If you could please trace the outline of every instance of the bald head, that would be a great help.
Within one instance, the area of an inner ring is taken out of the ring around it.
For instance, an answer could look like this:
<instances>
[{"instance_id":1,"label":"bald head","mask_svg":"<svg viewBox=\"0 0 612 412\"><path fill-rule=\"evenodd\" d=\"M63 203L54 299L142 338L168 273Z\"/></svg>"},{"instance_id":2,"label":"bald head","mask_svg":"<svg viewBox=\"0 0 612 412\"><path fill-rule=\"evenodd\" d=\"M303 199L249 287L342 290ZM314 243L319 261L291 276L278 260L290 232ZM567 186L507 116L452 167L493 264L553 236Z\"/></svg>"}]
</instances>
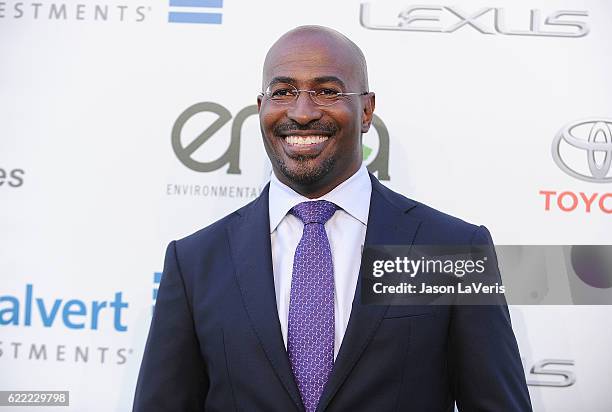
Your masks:
<instances>
[{"instance_id":1,"label":"bald head","mask_svg":"<svg viewBox=\"0 0 612 412\"><path fill-rule=\"evenodd\" d=\"M366 63L362 52L350 39L334 30L318 26L302 26L288 32L279 38L269 50L264 63L262 93L258 97L259 120L265 148L276 176L280 181L299 193L310 198L320 197L354 174L361 167L363 158L361 136L368 131L372 121L375 102L375 95L368 90Z\"/></svg>"},{"instance_id":2,"label":"bald head","mask_svg":"<svg viewBox=\"0 0 612 412\"><path fill-rule=\"evenodd\" d=\"M282 35L270 48L266 56L263 70L262 89L265 89L279 69L283 70L283 65L294 63L305 65L307 68L317 64L320 69L331 61L342 67L345 74L353 84L346 86L352 89L363 91L368 91L368 81L366 61L364 55L358 46L346 36L335 30L321 26L300 26Z\"/></svg>"}]
</instances>

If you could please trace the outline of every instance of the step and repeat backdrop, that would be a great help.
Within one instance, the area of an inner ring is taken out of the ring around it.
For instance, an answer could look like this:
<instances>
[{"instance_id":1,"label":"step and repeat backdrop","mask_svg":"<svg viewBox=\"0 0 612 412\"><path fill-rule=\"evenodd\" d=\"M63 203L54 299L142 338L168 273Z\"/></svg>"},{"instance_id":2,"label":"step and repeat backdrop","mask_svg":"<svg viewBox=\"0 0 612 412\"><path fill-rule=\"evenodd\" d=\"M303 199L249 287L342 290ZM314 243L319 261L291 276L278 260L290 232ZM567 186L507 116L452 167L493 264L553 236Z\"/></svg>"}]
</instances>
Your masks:
<instances>
[{"instance_id":1,"label":"step and repeat backdrop","mask_svg":"<svg viewBox=\"0 0 612 412\"><path fill-rule=\"evenodd\" d=\"M603 0L523 1L412 1L163 0L0 0L0 390L70 390L70 408L54 407L45 410L129 411L168 242L194 232L256 198L269 178L270 167L262 145L255 100L261 89L261 68L268 47L284 32L301 24L318 24L338 29L359 44L368 60L371 90L378 95L374 128L363 138L364 162L384 184L410 197L490 229L496 243L511 245L612 245L612 26L612 4ZM612 367L612 306L596 305L552 305L514 306L510 308L535 411L612 411L609 371ZM610 268L594 286L601 293L611 293ZM558 276L572 277L571 269Z\"/></svg>"}]
</instances>

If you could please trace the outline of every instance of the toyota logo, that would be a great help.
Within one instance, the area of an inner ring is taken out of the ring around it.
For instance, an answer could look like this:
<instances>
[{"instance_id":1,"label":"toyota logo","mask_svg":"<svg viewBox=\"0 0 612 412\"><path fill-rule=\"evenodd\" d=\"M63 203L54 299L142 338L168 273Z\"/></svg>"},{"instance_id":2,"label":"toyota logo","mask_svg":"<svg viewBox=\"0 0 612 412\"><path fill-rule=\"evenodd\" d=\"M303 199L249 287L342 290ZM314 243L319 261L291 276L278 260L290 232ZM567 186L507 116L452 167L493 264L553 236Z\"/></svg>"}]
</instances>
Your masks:
<instances>
[{"instance_id":1,"label":"toyota logo","mask_svg":"<svg viewBox=\"0 0 612 412\"><path fill-rule=\"evenodd\" d=\"M608 176L612 165L612 120L608 119L588 119L574 122L563 127L556 135L552 145L552 155L555 162L563 172L571 176L584 181L599 183L607 183L612 182L612 176ZM584 174L571 167L568 163L568 156L566 150L562 156L561 143L564 142L574 147L585 151L586 161L590 175Z\"/></svg>"}]
</instances>

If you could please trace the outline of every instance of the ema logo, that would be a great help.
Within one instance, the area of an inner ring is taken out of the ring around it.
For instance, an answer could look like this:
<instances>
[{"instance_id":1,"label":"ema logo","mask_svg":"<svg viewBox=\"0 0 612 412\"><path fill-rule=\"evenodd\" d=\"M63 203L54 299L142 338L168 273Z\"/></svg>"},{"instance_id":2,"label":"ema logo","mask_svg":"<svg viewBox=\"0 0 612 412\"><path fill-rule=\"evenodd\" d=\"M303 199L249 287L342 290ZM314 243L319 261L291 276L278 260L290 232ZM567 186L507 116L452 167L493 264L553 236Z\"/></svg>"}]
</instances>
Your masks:
<instances>
[{"instance_id":1,"label":"ema logo","mask_svg":"<svg viewBox=\"0 0 612 412\"><path fill-rule=\"evenodd\" d=\"M258 114L257 105L251 105L240 110L232 120L232 114L226 107L214 102L201 102L193 105L184 110L179 116L172 127L171 140L173 150L180 162L190 169L199 172L212 172L228 165L226 174L241 174L240 164L240 147L243 125L247 118ZM390 180L389 171L389 148L390 142L389 131L381 118L374 113L372 125L378 137L371 144L363 146L363 161L367 163L368 171L376 174L379 180ZM231 122L229 144L225 152L218 158L212 161L204 162L195 159L194 154L225 125ZM187 122L192 118L201 113L213 113L217 118L205 128L194 138L187 142L183 141L182 131ZM247 190L248 195L244 197L255 197L259 194L254 190ZM168 194L177 194L170 184L167 191ZM205 192L199 191L202 195L206 196ZM379 147L375 151L375 146ZM238 195L233 197L243 197Z\"/></svg>"},{"instance_id":2,"label":"ema logo","mask_svg":"<svg viewBox=\"0 0 612 412\"><path fill-rule=\"evenodd\" d=\"M217 12L203 12L199 10L202 8L208 8L221 9L223 6L223 0L170 0L169 4L171 8L181 8L180 11L171 10L168 15L168 22L173 23L184 23L207 24L222 24L222 14ZM196 9L199 11L181 11L188 8Z\"/></svg>"}]
</instances>

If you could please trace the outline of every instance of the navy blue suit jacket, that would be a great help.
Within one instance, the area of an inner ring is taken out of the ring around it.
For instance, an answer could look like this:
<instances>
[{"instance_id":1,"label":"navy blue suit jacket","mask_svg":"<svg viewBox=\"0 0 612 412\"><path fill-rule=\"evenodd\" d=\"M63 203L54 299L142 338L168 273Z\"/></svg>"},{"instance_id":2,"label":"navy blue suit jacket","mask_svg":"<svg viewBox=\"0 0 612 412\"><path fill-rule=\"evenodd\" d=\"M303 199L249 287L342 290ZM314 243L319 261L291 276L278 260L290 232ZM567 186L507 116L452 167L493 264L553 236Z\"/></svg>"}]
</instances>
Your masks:
<instances>
[{"instance_id":1,"label":"navy blue suit jacket","mask_svg":"<svg viewBox=\"0 0 612 412\"><path fill-rule=\"evenodd\" d=\"M183 239L171 242L167 250L162 278L135 394L134 411L210 411L285 412L304 411L283 342L275 300L269 227L268 192L267 186L259 198L219 221ZM461 411L531 411L531 405L517 346L506 306L387 306L361 305L358 285L347 330L330 378L320 400L318 411L452 411L455 400ZM372 176L372 191L365 245L400 244L488 244L492 241L486 228L472 225L411 200L388 189Z\"/></svg>"}]
</instances>

